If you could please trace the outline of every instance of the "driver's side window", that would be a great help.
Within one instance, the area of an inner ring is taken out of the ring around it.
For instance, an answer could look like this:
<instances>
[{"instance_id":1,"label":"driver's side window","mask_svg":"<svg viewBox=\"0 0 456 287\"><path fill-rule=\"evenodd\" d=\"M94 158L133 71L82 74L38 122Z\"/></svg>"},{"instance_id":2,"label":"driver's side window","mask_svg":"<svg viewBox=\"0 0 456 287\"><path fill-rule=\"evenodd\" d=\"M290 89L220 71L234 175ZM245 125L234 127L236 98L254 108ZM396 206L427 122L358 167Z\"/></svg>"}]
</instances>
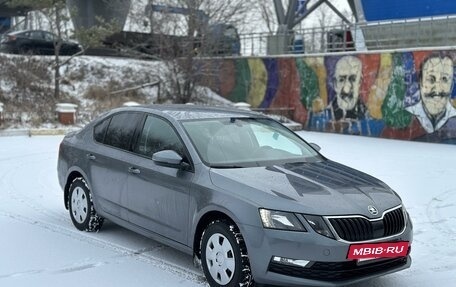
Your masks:
<instances>
[{"instance_id":1,"label":"driver's side window","mask_svg":"<svg viewBox=\"0 0 456 287\"><path fill-rule=\"evenodd\" d=\"M172 150L176 151L179 155L184 156L183 149L184 151L183 145L175 131L169 123L162 119L152 116L148 116L145 122L134 151L134 152L151 158L154 153L164 150Z\"/></svg>"},{"instance_id":2,"label":"driver's side window","mask_svg":"<svg viewBox=\"0 0 456 287\"><path fill-rule=\"evenodd\" d=\"M43 40L43 35L41 31L33 31L31 32L30 33L30 38L36 40Z\"/></svg>"}]
</instances>

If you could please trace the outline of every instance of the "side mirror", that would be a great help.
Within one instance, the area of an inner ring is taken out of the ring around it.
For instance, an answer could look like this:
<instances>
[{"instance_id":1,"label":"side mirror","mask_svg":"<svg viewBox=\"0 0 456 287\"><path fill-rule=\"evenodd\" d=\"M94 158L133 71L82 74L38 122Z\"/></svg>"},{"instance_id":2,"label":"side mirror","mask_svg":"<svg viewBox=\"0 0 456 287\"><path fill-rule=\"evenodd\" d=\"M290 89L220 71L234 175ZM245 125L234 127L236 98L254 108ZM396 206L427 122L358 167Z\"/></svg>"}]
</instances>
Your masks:
<instances>
[{"instance_id":1,"label":"side mirror","mask_svg":"<svg viewBox=\"0 0 456 287\"><path fill-rule=\"evenodd\" d=\"M182 166L181 165L183 159L176 151L172 150L163 150L153 154L152 159L157 165L165 166L174 168L178 168Z\"/></svg>"},{"instance_id":2,"label":"side mirror","mask_svg":"<svg viewBox=\"0 0 456 287\"><path fill-rule=\"evenodd\" d=\"M318 144L314 143L310 143L309 145L314 149L319 152L321 149L321 148Z\"/></svg>"}]
</instances>

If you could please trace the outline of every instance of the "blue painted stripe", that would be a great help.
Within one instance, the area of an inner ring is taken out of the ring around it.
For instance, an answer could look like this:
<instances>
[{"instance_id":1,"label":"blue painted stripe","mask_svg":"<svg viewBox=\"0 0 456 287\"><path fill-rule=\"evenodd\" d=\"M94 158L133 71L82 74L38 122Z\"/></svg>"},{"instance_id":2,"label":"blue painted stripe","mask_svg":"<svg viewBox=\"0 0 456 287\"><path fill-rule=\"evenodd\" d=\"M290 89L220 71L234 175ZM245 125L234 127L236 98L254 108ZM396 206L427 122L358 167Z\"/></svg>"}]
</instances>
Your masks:
<instances>
[{"instance_id":1,"label":"blue painted stripe","mask_svg":"<svg viewBox=\"0 0 456 287\"><path fill-rule=\"evenodd\" d=\"M456 15L456 1L452 0L380 0L361 0L364 11L364 14L367 21L377 21L399 19L404 19L425 17L449 15Z\"/></svg>"}]
</instances>

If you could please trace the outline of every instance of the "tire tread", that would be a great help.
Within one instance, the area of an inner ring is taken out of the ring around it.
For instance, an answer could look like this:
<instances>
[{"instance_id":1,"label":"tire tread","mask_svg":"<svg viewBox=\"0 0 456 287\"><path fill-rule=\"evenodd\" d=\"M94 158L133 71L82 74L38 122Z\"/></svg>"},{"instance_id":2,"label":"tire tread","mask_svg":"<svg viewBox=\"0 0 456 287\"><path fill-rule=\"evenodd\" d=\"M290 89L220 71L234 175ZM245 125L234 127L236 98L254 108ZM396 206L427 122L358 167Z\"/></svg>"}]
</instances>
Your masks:
<instances>
[{"instance_id":1,"label":"tire tread","mask_svg":"<svg viewBox=\"0 0 456 287\"><path fill-rule=\"evenodd\" d=\"M202 253L204 249L202 245L205 234L208 228L214 225L218 224L222 224L227 227L227 231L231 233L233 236L239 249L241 257L241 272L242 272L240 276L241 280L237 286L242 287L249 287L254 286L254 281L251 272L250 264L247 250L244 239L238 227L232 222L228 220L222 219L217 219L208 224L206 228L201 237L200 244L200 252ZM229 284L225 286L233 286L235 285ZM202 264L206 264L203 261Z\"/></svg>"},{"instance_id":2,"label":"tire tread","mask_svg":"<svg viewBox=\"0 0 456 287\"><path fill-rule=\"evenodd\" d=\"M70 201L71 195L73 188L73 186L80 182L83 184L87 191L89 195L89 204L90 208L89 219L86 223L82 223L82 225L84 225L82 229L85 231L90 232L98 232L101 228L103 224L104 220L104 218L98 215L93 205L92 194L87 184L87 183L83 177L77 177L75 178L74 178L69 187L68 203L70 214L71 218L72 217L71 212ZM77 225L76 228L80 229Z\"/></svg>"}]
</instances>

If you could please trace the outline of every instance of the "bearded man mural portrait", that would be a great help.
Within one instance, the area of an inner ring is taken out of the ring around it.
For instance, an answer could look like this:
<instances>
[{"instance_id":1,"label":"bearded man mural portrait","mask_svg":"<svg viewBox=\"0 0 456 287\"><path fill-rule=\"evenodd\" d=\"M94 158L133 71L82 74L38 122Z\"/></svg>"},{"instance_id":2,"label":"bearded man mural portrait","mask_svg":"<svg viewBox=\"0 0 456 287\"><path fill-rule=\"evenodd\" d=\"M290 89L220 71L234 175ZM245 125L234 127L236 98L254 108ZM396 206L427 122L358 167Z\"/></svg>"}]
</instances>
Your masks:
<instances>
[{"instance_id":1,"label":"bearded man mural portrait","mask_svg":"<svg viewBox=\"0 0 456 287\"><path fill-rule=\"evenodd\" d=\"M366 109L365 105L360 100L360 88L362 73L362 64L360 60L353 56L347 56L342 58L336 63L333 87L336 93L336 97L331 101L329 108L333 119L337 121L344 119L359 119L364 118Z\"/></svg>"},{"instance_id":2,"label":"bearded man mural portrait","mask_svg":"<svg viewBox=\"0 0 456 287\"><path fill-rule=\"evenodd\" d=\"M420 80L421 101L415 105L405 109L415 115L425 130L429 133L437 131L447 124L449 119L456 116L456 109L451 105L450 100L451 92L453 88L454 81L453 76L453 62L451 58L447 56L445 57L429 57L423 64Z\"/></svg>"},{"instance_id":3,"label":"bearded man mural portrait","mask_svg":"<svg viewBox=\"0 0 456 287\"><path fill-rule=\"evenodd\" d=\"M415 104L405 107L405 110L412 114L414 117L411 123L407 128L398 130L389 129L385 129L382 136L393 138L400 138L404 137L418 141L452 143L456 143L456 109L451 102L451 97L454 86L454 61L450 55L442 53L443 54L432 54L424 60L421 65L419 77L419 90L414 97L420 99Z\"/></svg>"}]
</instances>

